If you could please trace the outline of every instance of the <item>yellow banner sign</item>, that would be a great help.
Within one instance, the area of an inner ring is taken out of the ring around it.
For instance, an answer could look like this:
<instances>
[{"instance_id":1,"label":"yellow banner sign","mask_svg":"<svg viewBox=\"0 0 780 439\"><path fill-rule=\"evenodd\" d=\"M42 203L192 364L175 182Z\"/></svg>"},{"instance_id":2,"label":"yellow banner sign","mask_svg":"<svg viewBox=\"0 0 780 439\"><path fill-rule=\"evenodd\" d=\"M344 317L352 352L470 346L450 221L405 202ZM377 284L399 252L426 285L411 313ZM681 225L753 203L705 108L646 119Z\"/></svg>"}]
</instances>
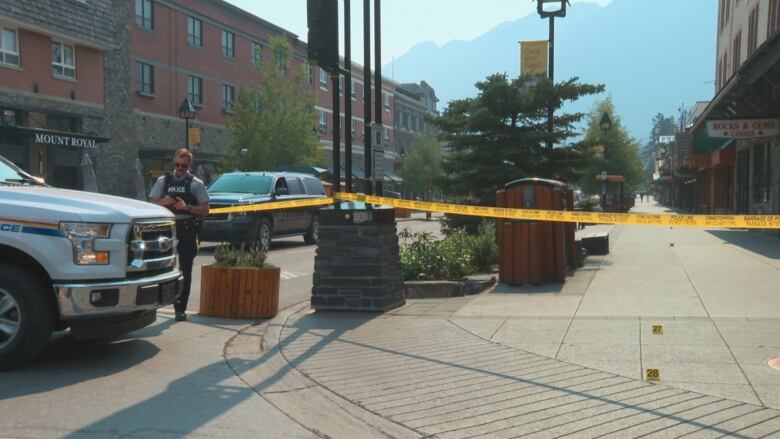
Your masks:
<instances>
[{"instance_id":1,"label":"yellow banner sign","mask_svg":"<svg viewBox=\"0 0 780 439\"><path fill-rule=\"evenodd\" d=\"M189 145L200 145L201 141L201 132L200 128L189 128L189 133L188 131L189 139Z\"/></svg>"},{"instance_id":2,"label":"yellow banner sign","mask_svg":"<svg viewBox=\"0 0 780 439\"><path fill-rule=\"evenodd\" d=\"M540 41L521 41L521 76L547 76L548 68L548 40Z\"/></svg>"}]
</instances>

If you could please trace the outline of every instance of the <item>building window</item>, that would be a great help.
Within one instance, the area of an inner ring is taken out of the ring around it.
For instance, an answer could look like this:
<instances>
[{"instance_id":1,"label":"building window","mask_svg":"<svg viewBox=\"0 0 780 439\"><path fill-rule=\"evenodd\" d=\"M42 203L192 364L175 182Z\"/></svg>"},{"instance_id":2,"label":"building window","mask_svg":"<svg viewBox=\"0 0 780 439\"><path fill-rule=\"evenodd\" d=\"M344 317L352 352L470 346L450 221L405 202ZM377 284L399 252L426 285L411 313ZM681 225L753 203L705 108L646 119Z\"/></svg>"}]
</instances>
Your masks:
<instances>
[{"instance_id":1,"label":"building window","mask_svg":"<svg viewBox=\"0 0 780 439\"><path fill-rule=\"evenodd\" d=\"M759 9L757 5L751 12L749 20L748 45L748 49L747 54L748 58L754 53L757 48L758 32L758 27Z\"/></svg>"},{"instance_id":2,"label":"building window","mask_svg":"<svg viewBox=\"0 0 780 439\"><path fill-rule=\"evenodd\" d=\"M261 109L261 98L259 92L253 92L252 95L251 104L252 108L255 113L260 113Z\"/></svg>"},{"instance_id":3,"label":"building window","mask_svg":"<svg viewBox=\"0 0 780 439\"><path fill-rule=\"evenodd\" d=\"M352 79L351 82L351 99L354 101L358 100L357 99L357 88L358 84L356 83L354 79Z\"/></svg>"},{"instance_id":4,"label":"building window","mask_svg":"<svg viewBox=\"0 0 780 439\"><path fill-rule=\"evenodd\" d=\"M307 63L306 66L307 83L310 85L313 85L313 69L312 65Z\"/></svg>"},{"instance_id":5,"label":"building window","mask_svg":"<svg viewBox=\"0 0 780 439\"><path fill-rule=\"evenodd\" d=\"M732 65L732 72L734 73L740 68L741 64L741 41L742 33L743 32L739 31L736 36L734 40L733 54Z\"/></svg>"},{"instance_id":6,"label":"building window","mask_svg":"<svg viewBox=\"0 0 780 439\"><path fill-rule=\"evenodd\" d=\"M768 35L770 35L776 30L780 29L780 0L771 0L769 11Z\"/></svg>"},{"instance_id":7,"label":"building window","mask_svg":"<svg viewBox=\"0 0 780 439\"><path fill-rule=\"evenodd\" d=\"M288 59L286 55L282 52L277 52L275 56L276 60L277 71L282 75L286 77L288 73Z\"/></svg>"},{"instance_id":8,"label":"building window","mask_svg":"<svg viewBox=\"0 0 780 439\"><path fill-rule=\"evenodd\" d=\"M719 29L722 31L728 23L729 21L731 9L731 0L720 0L720 24Z\"/></svg>"},{"instance_id":9,"label":"building window","mask_svg":"<svg viewBox=\"0 0 780 439\"><path fill-rule=\"evenodd\" d=\"M320 68L319 70L320 74L319 76L320 86L321 89L327 91L328 89L328 77L327 73L324 69Z\"/></svg>"},{"instance_id":10,"label":"building window","mask_svg":"<svg viewBox=\"0 0 780 439\"><path fill-rule=\"evenodd\" d=\"M318 131L322 132L326 132L327 130L327 113L323 112L320 113L320 114Z\"/></svg>"},{"instance_id":11,"label":"building window","mask_svg":"<svg viewBox=\"0 0 780 439\"><path fill-rule=\"evenodd\" d=\"M153 95L154 93L154 66L145 63L139 62L137 63L136 80L136 91L142 94Z\"/></svg>"},{"instance_id":12,"label":"building window","mask_svg":"<svg viewBox=\"0 0 780 439\"><path fill-rule=\"evenodd\" d=\"M152 0L136 0L136 26L150 30L154 29L154 5Z\"/></svg>"},{"instance_id":13,"label":"building window","mask_svg":"<svg viewBox=\"0 0 780 439\"><path fill-rule=\"evenodd\" d=\"M251 46L251 55L252 65L258 68L261 61L263 57L263 46L259 43L253 42Z\"/></svg>"},{"instance_id":14,"label":"building window","mask_svg":"<svg viewBox=\"0 0 780 439\"><path fill-rule=\"evenodd\" d=\"M223 84L222 89L222 108L224 112L229 113L233 113L233 104L235 96L235 87L231 85Z\"/></svg>"},{"instance_id":15,"label":"building window","mask_svg":"<svg viewBox=\"0 0 780 439\"><path fill-rule=\"evenodd\" d=\"M193 104L203 106L203 89L202 78L194 76L188 76L188 96Z\"/></svg>"},{"instance_id":16,"label":"building window","mask_svg":"<svg viewBox=\"0 0 780 439\"><path fill-rule=\"evenodd\" d=\"M384 99L384 109L386 112L390 112L391 111L390 96L389 94L385 94L383 95Z\"/></svg>"},{"instance_id":17,"label":"building window","mask_svg":"<svg viewBox=\"0 0 780 439\"><path fill-rule=\"evenodd\" d=\"M771 146L768 144L753 145L753 198L755 203L769 203L771 199Z\"/></svg>"},{"instance_id":18,"label":"building window","mask_svg":"<svg viewBox=\"0 0 780 439\"><path fill-rule=\"evenodd\" d=\"M389 141L390 137L389 133L389 129L383 127L384 139L386 143Z\"/></svg>"},{"instance_id":19,"label":"building window","mask_svg":"<svg viewBox=\"0 0 780 439\"><path fill-rule=\"evenodd\" d=\"M357 135L357 120L353 119L351 121L351 132L353 137Z\"/></svg>"},{"instance_id":20,"label":"building window","mask_svg":"<svg viewBox=\"0 0 780 439\"><path fill-rule=\"evenodd\" d=\"M188 27L188 40L189 44L195 47L203 47L202 32L202 21L198 19L191 17L187 17Z\"/></svg>"},{"instance_id":21,"label":"building window","mask_svg":"<svg viewBox=\"0 0 780 439\"><path fill-rule=\"evenodd\" d=\"M0 63L10 65L19 66L19 54L17 34L17 30L3 27L0 27Z\"/></svg>"},{"instance_id":22,"label":"building window","mask_svg":"<svg viewBox=\"0 0 780 439\"><path fill-rule=\"evenodd\" d=\"M224 30L222 32L222 53L224 57L231 58L235 58L235 35L234 33Z\"/></svg>"},{"instance_id":23,"label":"building window","mask_svg":"<svg viewBox=\"0 0 780 439\"><path fill-rule=\"evenodd\" d=\"M344 95L344 77L340 75L339 76L339 95L342 96Z\"/></svg>"},{"instance_id":24,"label":"building window","mask_svg":"<svg viewBox=\"0 0 780 439\"><path fill-rule=\"evenodd\" d=\"M66 44L56 41L52 41L52 56L53 74L58 77L62 77L74 79L76 78L75 49L73 45Z\"/></svg>"}]
</instances>

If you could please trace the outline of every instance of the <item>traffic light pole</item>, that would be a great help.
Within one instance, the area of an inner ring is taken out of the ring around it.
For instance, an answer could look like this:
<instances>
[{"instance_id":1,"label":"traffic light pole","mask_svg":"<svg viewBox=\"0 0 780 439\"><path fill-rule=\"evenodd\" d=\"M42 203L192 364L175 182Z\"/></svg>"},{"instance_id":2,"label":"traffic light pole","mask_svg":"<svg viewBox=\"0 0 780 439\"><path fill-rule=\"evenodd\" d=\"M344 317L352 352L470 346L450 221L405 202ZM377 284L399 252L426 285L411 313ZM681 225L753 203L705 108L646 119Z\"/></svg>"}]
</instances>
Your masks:
<instances>
[{"instance_id":1,"label":"traffic light pole","mask_svg":"<svg viewBox=\"0 0 780 439\"><path fill-rule=\"evenodd\" d=\"M383 121L383 106L384 102L383 97L381 57L381 0L374 0L374 24L375 46L375 117L376 123L384 134ZM376 183L376 195L382 196L383 192L383 181L384 175L375 175ZM376 157L374 161L379 160L384 160L384 148L382 148L381 157ZM372 150L372 155L378 153Z\"/></svg>"},{"instance_id":2,"label":"traffic light pole","mask_svg":"<svg viewBox=\"0 0 780 439\"><path fill-rule=\"evenodd\" d=\"M351 69L352 65L351 58L351 31L350 27L351 21L350 4L350 0L344 0L344 63L345 85L345 151L345 192L350 193L353 191L352 172L352 75Z\"/></svg>"},{"instance_id":3,"label":"traffic light pole","mask_svg":"<svg viewBox=\"0 0 780 439\"><path fill-rule=\"evenodd\" d=\"M365 159L364 163L365 191L367 195L373 195L372 184L372 147L371 143L372 139L371 126L372 119L371 112L371 37L371 13L370 15L371 0L363 0L364 18L364 94L364 155Z\"/></svg>"}]
</instances>

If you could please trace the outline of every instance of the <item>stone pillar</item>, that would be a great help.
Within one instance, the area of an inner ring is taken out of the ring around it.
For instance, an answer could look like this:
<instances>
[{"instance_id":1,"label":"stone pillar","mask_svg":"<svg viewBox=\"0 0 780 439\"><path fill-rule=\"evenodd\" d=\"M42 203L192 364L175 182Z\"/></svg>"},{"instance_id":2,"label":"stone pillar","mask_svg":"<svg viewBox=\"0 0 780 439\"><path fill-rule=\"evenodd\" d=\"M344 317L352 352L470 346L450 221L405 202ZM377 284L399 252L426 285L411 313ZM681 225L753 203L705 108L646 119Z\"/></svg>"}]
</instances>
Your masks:
<instances>
[{"instance_id":1,"label":"stone pillar","mask_svg":"<svg viewBox=\"0 0 780 439\"><path fill-rule=\"evenodd\" d=\"M314 285L312 291L311 305L316 310L360 311L383 312L405 304L403 280L394 212L393 208L357 209L329 209L320 210L319 241L315 259Z\"/></svg>"}]
</instances>

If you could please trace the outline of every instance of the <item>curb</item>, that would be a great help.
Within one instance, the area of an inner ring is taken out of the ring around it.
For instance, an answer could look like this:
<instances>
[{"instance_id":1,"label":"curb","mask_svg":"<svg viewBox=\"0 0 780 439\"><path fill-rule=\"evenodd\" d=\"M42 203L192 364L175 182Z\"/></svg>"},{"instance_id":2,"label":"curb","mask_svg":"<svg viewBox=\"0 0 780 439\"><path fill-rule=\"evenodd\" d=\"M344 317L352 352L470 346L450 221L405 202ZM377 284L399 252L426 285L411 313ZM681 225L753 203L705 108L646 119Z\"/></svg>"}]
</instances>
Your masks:
<instances>
[{"instance_id":1,"label":"curb","mask_svg":"<svg viewBox=\"0 0 780 439\"><path fill-rule=\"evenodd\" d=\"M323 387L300 372L288 362L281 351L279 344L283 328L291 315L309 311L308 301L285 309L274 318L259 325L244 328L228 341L224 349L224 360L237 376L260 396L293 421L321 438L420 438L420 434L360 407Z\"/></svg>"}]
</instances>

